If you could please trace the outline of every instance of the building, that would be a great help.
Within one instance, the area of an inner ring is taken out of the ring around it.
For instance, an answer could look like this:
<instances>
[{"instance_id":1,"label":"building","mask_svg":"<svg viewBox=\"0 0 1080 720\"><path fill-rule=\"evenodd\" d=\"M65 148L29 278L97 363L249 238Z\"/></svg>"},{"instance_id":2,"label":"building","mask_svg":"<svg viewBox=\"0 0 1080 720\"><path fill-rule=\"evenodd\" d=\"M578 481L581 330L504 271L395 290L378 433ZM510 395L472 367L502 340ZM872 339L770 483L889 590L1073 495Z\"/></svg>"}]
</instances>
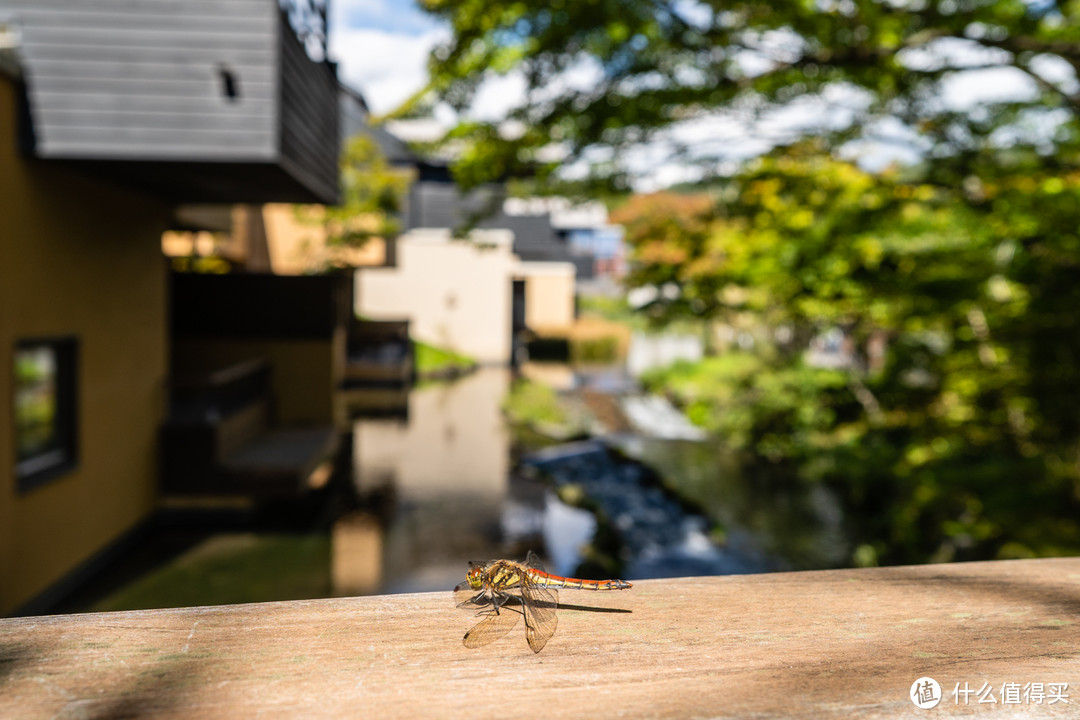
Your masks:
<instances>
[{"instance_id":1,"label":"building","mask_svg":"<svg viewBox=\"0 0 1080 720\"><path fill-rule=\"evenodd\" d=\"M410 320L415 338L454 350L489 364L508 364L516 360L525 336L548 335L565 336L575 322L575 281L579 272L592 272L593 257L571 253L546 212L510 214L504 211L505 191L501 186L484 187L464 195L452 181L447 164L415 157L397 138L382 129L373 135L395 163L415 168L403 217L407 233L397 240L396 265L393 269L362 268L357 275L357 312L365 317ZM453 272L439 278L441 263L421 259L420 252L453 258ZM431 294L436 287L443 298L473 298L477 301L418 302L413 299ZM460 230L472 226L472 233L465 239L455 238ZM405 268L405 245L411 246L409 268ZM496 265L503 276L492 276ZM486 292L486 301L477 295Z\"/></svg>"},{"instance_id":2,"label":"building","mask_svg":"<svg viewBox=\"0 0 1080 720\"><path fill-rule=\"evenodd\" d=\"M513 236L506 230L475 231L469 240L454 239L450 229L411 230L397 240L397 264L392 267L364 268L355 275L357 312L364 317L375 320L408 319L413 338L465 355L485 364L507 364L510 360L512 341L512 301L513 279L520 263L512 251Z\"/></svg>"},{"instance_id":3,"label":"building","mask_svg":"<svg viewBox=\"0 0 1080 720\"><path fill-rule=\"evenodd\" d=\"M162 232L179 224L175 210L182 203L335 202L337 190L337 85L333 65L311 60L278 3L231 0L162 3L150 0L0 0L0 303L0 406L13 423L0 425L0 614L43 608L124 543L154 511L158 498L159 430L168 413L172 355L169 315L169 276L161 252Z\"/></svg>"}]
</instances>

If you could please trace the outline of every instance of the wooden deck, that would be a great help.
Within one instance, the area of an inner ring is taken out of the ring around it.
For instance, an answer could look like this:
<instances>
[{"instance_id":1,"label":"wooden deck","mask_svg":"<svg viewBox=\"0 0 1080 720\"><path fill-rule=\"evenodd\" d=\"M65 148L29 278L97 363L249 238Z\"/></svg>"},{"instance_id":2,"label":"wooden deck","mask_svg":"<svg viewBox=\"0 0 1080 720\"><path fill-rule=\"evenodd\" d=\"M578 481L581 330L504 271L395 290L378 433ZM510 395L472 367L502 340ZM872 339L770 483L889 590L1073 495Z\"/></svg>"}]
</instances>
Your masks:
<instances>
[{"instance_id":1,"label":"wooden deck","mask_svg":"<svg viewBox=\"0 0 1080 720\"><path fill-rule=\"evenodd\" d=\"M643 581L623 593L563 592L558 631L540 655L528 650L522 628L483 650L464 649L460 638L472 623L469 615L452 607L449 592L217 607L0 620L0 718L91 717L264 718L563 717L712 717L879 718L956 717L988 711L995 717L1080 717L1080 559L1050 559L862 570ZM908 698L912 682L925 675L937 679L946 695L937 708L922 711ZM1043 699L1003 703L1005 683L1042 683ZM1051 703L1050 683L1067 683L1066 699ZM995 704L977 702L984 683L990 685ZM966 702L952 693L957 683L972 690Z\"/></svg>"}]
</instances>

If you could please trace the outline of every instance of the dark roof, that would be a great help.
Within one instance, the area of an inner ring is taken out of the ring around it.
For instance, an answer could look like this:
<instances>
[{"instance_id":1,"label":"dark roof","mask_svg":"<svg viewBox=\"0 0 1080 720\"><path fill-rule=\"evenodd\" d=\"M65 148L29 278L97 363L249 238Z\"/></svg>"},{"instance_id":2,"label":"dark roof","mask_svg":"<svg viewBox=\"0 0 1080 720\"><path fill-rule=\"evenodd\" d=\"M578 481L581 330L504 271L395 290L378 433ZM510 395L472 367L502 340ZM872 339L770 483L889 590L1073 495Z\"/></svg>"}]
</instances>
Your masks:
<instances>
[{"instance_id":1,"label":"dark roof","mask_svg":"<svg viewBox=\"0 0 1080 720\"><path fill-rule=\"evenodd\" d=\"M244 0L86 0L44 3L39 0L0 0L0 11L19 29L19 55L29 108L28 152L38 158L78 165L175 200L197 202L269 201L334 202L337 196L338 108L336 73L333 64L311 61L276 2Z\"/></svg>"},{"instance_id":2,"label":"dark roof","mask_svg":"<svg viewBox=\"0 0 1080 720\"><path fill-rule=\"evenodd\" d=\"M375 125L364 128L361 132L365 132L376 141L382 151L392 165L414 167L417 173L417 179L421 181L434 181L444 183L453 182L448 162L442 160L422 157L412 150L407 143L382 127Z\"/></svg>"},{"instance_id":3,"label":"dark roof","mask_svg":"<svg viewBox=\"0 0 1080 720\"><path fill-rule=\"evenodd\" d=\"M411 190L408 211L408 228L458 228L464 226L474 214L490 212L479 220L477 227L487 229L507 229L514 233L513 251L526 261L574 261L565 241L552 226L549 214L525 215L508 215L500 209L506 190L500 186L488 186L463 196L455 184L444 182L421 182L415 182Z\"/></svg>"}]
</instances>

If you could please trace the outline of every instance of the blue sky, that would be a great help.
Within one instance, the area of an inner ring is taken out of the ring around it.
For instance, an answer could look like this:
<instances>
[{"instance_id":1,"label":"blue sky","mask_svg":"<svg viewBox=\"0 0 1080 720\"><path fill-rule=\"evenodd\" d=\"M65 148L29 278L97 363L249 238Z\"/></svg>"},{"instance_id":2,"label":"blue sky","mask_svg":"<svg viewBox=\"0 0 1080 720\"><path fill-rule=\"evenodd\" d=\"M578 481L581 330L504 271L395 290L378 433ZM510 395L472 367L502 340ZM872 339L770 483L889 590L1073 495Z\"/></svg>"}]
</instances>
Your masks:
<instances>
[{"instance_id":1,"label":"blue sky","mask_svg":"<svg viewBox=\"0 0 1080 720\"><path fill-rule=\"evenodd\" d=\"M423 86L427 78L426 61L431 48L450 34L446 28L418 8L413 0L333 0L330 4L330 56L339 62L339 77L363 93L371 109L377 114L389 112Z\"/></svg>"},{"instance_id":2,"label":"blue sky","mask_svg":"<svg viewBox=\"0 0 1080 720\"><path fill-rule=\"evenodd\" d=\"M421 36L437 27L437 22L433 17L422 11L410 0L338 0L331 5L331 11L337 24L344 28L369 29L391 34L414 37Z\"/></svg>"}]
</instances>

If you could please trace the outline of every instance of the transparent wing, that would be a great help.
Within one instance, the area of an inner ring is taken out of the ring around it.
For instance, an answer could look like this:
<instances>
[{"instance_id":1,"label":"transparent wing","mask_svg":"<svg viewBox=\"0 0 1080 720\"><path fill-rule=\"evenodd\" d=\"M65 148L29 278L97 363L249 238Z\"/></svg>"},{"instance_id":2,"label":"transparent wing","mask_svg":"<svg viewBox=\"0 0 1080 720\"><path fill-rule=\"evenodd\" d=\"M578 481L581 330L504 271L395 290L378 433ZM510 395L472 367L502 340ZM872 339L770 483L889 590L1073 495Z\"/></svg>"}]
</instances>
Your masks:
<instances>
[{"instance_id":1,"label":"transparent wing","mask_svg":"<svg viewBox=\"0 0 1080 720\"><path fill-rule=\"evenodd\" d=\"M492 599L482 590L477 590L473 588L467 583L462 583L455 587L453 593L456 606L460 608L473 610L486 608L492 606Z\"/></svg>"},{"instance_id":2,"label":"transparent wing","mask_svg":"<svg viewBox=\"0 0 1080 720\"><path fill-rule=\"evenodd\" d=\"M483 647L506 635L516 624L523 614L520 609L504 605L500 610L491 609L482 613L483 619L469 630L462 639L465 647L472 649Z\"/></svg>"},{"instance_id":3,"label":"transparent wing","mask_svg":"<svg viewBox=\"0 0 1080 720\"><path fill-rule=\"evenodd\" d=\"M527 640L530 647L534 652L539 653L556 631L558 622L557 615L558 593L553 589L547 588L527 580L522 583L520 596L526 625ZM536 557L530 552L529 561Z\"/></svg>"},{"instance_id":4,"label":"transparent wing","mask_svg":"<svg viewBox=\"0 0 1080 720\"><path fill-rule=\"evenodd\" d=\"M529 567L544 571L545 569L543 564L538 555L533 550L529 550L526 557L525 564Z\"/></svg>"}]
</instances>

